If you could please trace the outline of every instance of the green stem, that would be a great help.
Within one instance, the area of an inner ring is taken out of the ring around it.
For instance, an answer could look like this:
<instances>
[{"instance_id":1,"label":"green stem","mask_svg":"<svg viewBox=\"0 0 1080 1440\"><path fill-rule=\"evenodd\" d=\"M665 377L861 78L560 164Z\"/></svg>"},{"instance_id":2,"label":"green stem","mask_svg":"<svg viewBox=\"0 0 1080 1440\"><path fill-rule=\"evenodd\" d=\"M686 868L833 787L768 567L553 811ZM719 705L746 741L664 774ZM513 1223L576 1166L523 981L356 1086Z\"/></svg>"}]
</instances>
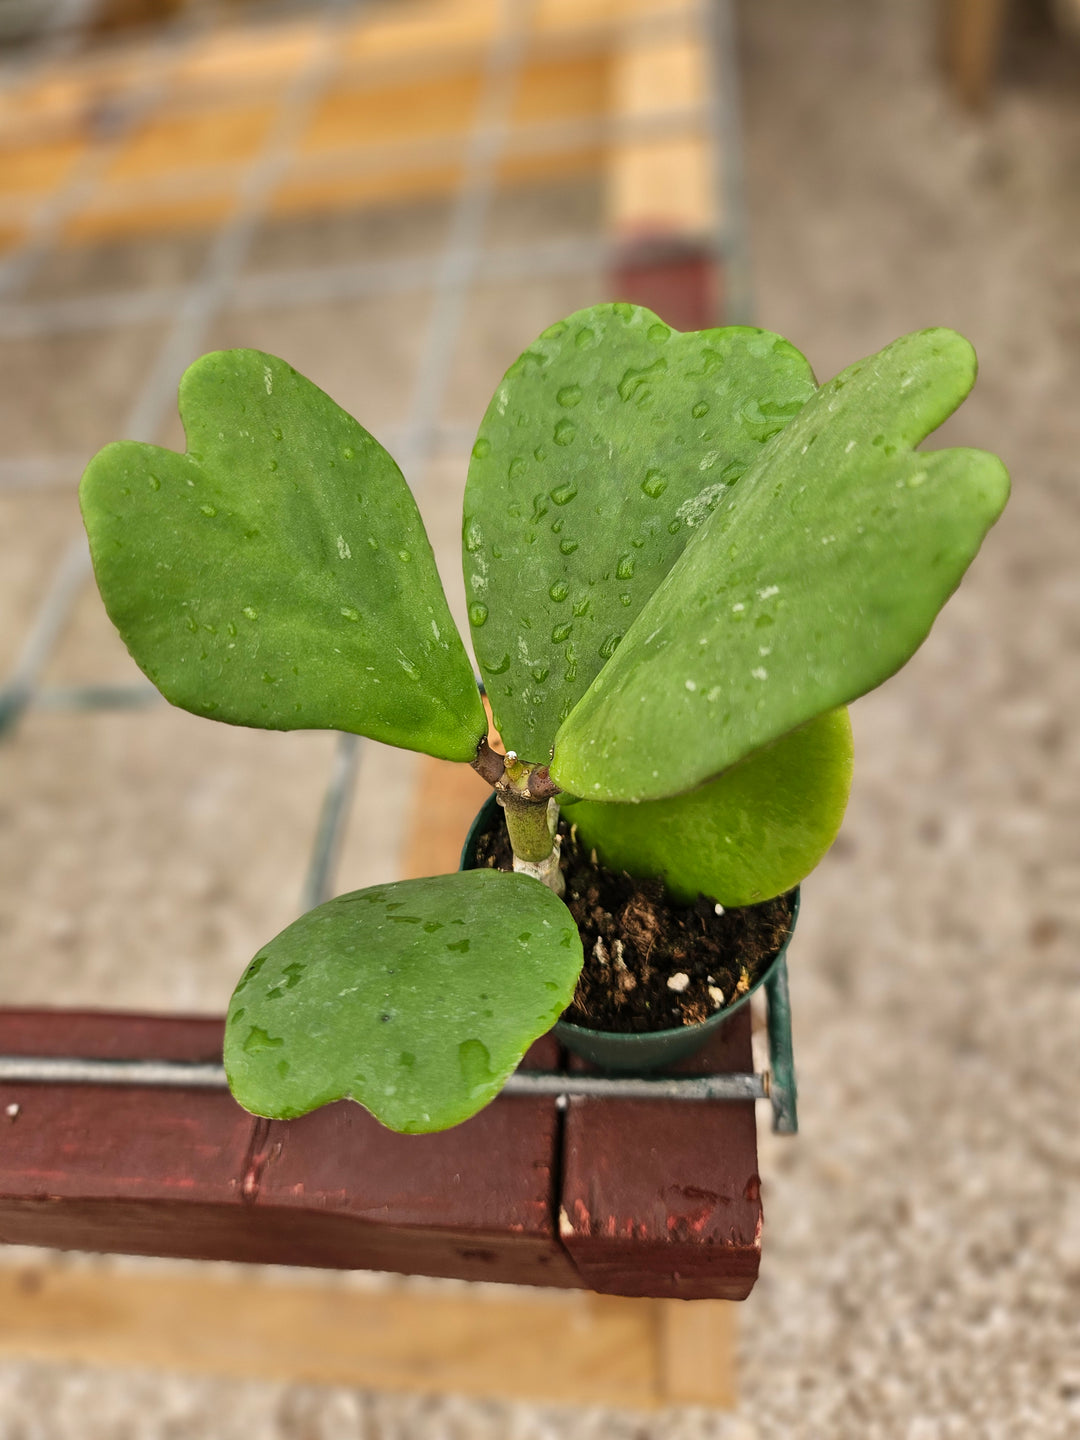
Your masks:
<instances>
[{"instance_id":1,"label":"green stem","mask_svg":"<svg viewBox=\"0 0 1080 1440\"><path fill-rule=\"evenodd\" d=\"M565 887L559 865L558 808L553 799L558 792L545 766L531 765L520 760L513 750L501 757L482 740L473 767L493 786L505 816L516 872L528 874L562 896Z\"/></svg>"},{"instance_id":2,"label":"green stem","mask_svg":"<svg viewBox=\"0 0 1080 1440\"><path fill-rule=\"evenodd\" d=\"M520 798L512 792L499 794L499 801L503 808L512 849L515 857L533 864L545 861L553 849L553 837L549 825L547 800L540 802Z\"/></svg>"}]
</instances>

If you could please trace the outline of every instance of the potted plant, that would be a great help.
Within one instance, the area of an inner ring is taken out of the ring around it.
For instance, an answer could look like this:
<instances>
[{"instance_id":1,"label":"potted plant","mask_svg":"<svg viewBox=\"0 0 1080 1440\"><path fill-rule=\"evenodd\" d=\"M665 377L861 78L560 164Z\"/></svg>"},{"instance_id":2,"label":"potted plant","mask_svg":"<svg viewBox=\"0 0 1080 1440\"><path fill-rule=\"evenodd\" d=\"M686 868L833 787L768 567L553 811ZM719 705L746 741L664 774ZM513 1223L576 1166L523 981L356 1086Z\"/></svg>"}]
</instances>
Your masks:
<instances>
[{"instance_id":1,"label":"potted plant","mask_svg":"<svg viewBox=\"0 0 1080 1440\"><path fill-rule=\"evenodd\" d=\"M828 849L841 821L850 782L851 740L845 705L898 670L919 645L1007 500L1008 478L999 460L981 451L915 448L961 403L976 377L972 347L943 328L909 334L818 388L805 358L780 336L741 326L680 335L644 308L618 303L588 308L549 328L508 370L478 430L464 495L464 566L474 649L506 755L488 745L488 720L413 498L392 458L365 429L283 361L248 349L209 354L188 369L179 390L187 453L127 441L106 447L88 466L80 493L100 592L133 657L171 703L224 722L270 728L335 728L473 766L493 787L505 828L492 805L470 839L471 870L343 894L298 919L251 961L230 1003L224 1059L235 1097L254 1113L285 1119L348 1096L400 1132L440 1130L468 1118L494 1097L529 1045L579 999L575 1028L673 1029L672 1006L698 1030L742 999L756 979L738 957L756 925L763 968L791 933L794 889ZM695 953L706 942L732 959L723 978ZM654 1013L621 1022L635 990Z\"/></svg>"}]
</instances>

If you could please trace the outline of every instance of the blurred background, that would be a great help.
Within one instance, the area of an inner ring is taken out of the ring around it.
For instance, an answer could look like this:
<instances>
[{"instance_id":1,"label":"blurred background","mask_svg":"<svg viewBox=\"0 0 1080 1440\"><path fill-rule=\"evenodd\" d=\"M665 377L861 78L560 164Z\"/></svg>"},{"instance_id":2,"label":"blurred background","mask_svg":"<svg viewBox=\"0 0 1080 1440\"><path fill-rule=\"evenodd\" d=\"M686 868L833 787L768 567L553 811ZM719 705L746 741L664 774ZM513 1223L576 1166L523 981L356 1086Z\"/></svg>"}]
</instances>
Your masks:
<instances>
[{"instance_id":1,"label":"blurred background","mask_svg":"<svg viewBox=\"0 0 1080 1440\"><path fill-rule=\"evenodd\" d=\"M939 441L996 450L1014 474L1012 503L927 643L902 674L854 707L857 778L843 835L806 887L791 971L803 1128L796 1141L760 1134L766 1220L761 1280L739 1314L738 1405L733 1412L619 1413L179 1375L36 1360L0 1315L0 1438L14 1437L701 1437L921 1440L1080 1434L1080 1205L1078 920L1080 545L1080 12L1074 0L706 0L400 0L281 5L246 0L0 0L0 1004L221 1013L245 960L331 876L311 871L326 789L356 773L357 798L336 848L338 891L433 868L412 823L420 759L370 743L348 752L329 734L266 734L210 725L156 702L113 633L87 576L74 491L84 463L106 441L128 436L182 447L174 393L183 367L203 350L243 344L279 353L331 394L395 453L419 499L456 618L465 627L457 538L465 463L478 421L503 370L542 328L580 306L618 297L621 280L659 253L709 269L716 321L751 321L790 336L823 379L906 331L937 323L962 330L980 353L980 383ZM8 1248L1 1263L116 1268L154 1262L69 1260Z\"/></svg>"}]
</instances>

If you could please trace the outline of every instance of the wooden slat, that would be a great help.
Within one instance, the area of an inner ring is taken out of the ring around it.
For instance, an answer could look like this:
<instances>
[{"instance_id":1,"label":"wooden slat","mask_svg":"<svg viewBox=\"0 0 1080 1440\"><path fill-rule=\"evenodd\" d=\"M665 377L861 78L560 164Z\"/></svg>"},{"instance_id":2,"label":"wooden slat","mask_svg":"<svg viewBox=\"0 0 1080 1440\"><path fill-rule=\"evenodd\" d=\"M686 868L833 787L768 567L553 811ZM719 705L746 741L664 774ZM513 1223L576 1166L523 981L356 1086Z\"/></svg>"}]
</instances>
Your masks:
<instances>
[{"instance_id":1,"label":"wooden slat","mask_svg":"<svg viewBox=\"0 0 1080 1440\"><path fill-rule=\"evenodd\" d=\"M456 135L464 136L473 118L483 82L479 70L472 69L451 74L375 86L343 87L329 93L318 106L301 146L306 155L336 150L360 151L365 145L398 144Z\"/></svg>"},{"instance_id":2,"label":"wooden slat","mask_svg":"<svg viewBox=\"0 0 1080 1440\"><path fill-rule=\"evenodd\" d=\"M703 1405L725 1409L734 1408L737 1398L735 1382L736 1314L733 1304L720 1300L703 1300L692 1303L662 1299L653 1303L658 1307L660 1384L663 1395L670 1404Z\"/></svg>"},{"instance_id":3,"label":"wooden slat","mask_svg":"<svg viewBox=\"0 0 1080 1440\"><path fill-rule=\"evenodd\" d=\"M64 223L61 239L65 244L94 243L149 234L212 230L221 224L233 211L239 197L226 181L217 189L193 195L181 195L170 198L139 198L128 193L118 197L104 190Z\"/></svg>"},{"instance_id":4,"label":"wooden slat","mask_svg":"<svg viewBox=\"0 0 1080 1440\"><path fill-rule=\"evenodd\" d=\"M265 1257L294 1264L393 1270L405 1273L575 1288L582 1282L557 1240L552 1212L559 1130L555 1100L502 1096L470 1121L441 1134L403 1137L385 1130L358 1106L342 1102L296 1121L271 1124L261 1137L252 1163L257 1182L254 1210ZM547 1038L534 1046L524 1062L528 1068L554 1068L558 1049Z\"/></svg>"},{"instance_id":5,"label":"wooden slat","mask_svg":"<svg viewBox=\"0 0 1080 1440\"><path fill-rule=\"evenodd\" d=\"M464 167L458 159L423 164L405 164L381 170L330 175L312 174L303 163L295 165L275 193L268 208L271 215L278 216L306 214L357 208L374 209L414 200L418 201L453 195L459 190Z\"/></svg>"},{"instance_id":6,"label":"wooden slat","mask_svg":"<svg viewBox=\"0 0 1080 1440\"><path fill-rule=\"evenodd\" d=\"M610 104L610 62L605 52L532 60L523 67L515 95L511 118L515 126L596 118L607 115Z\"/></svg>"},{"instance_id":7,"label":"wooden slat","mask_svg":"<svg viewBox=\"0 0 1080 1440\"><path fill-rule=\"evenodd\" d=\"M400 1136L384 1129L359 1107L347 1101L285 1125L253 1119L223 1092L19 1084L0 1086L0 1241L122 1253L373 1269L573 1287L581 1283L557 1239L553 1210L558 1131L554 1100L501 1097L469 1123L438 1136ZM68 1012L1 1011L0 1052L206 1059L221 1055L221 1021ZM526 1060L537 1069L556 1064L557 1050L545 1039Z\"/></svg>"},{"instance_id":8,"label":"wooden slat","mask_svg":"<svg viewBox=\"0 0 1080 1440\"><path fill-rule=\"evenodd\" d=\"M345 53L349 60L376 68L399 62L413 62L429 55L453 56L466 59L482 57L500 17L496 0L428 0L429 3L387 4L369 14L358 24L347 42Z\"/></svg>"},{"instance_id":9,"label":"wooden slat","mask_svg":"<svg viewBox=\"0 0 1080 1440\"><path fill-rule=\"evenodd\" d=\"M753 1287L760 1261L761 1209L753 1102L630 1102L579 1098L572 1100L565 1119L560 1234L586 1284L601 1293L696 1299L744 1299ZM752 1069L749 1014L746 1008L735 1014L707 1050L681 1068L694 1073Z\"/></svg>"},{"instance_id":10,"label":"wooden slat","mask_svg":"<svg viewBox=\"0 0 1080 1440\"><path fill-rule=\"evenodd\" d=\"M457 764L425 756L421 759L414 789L413 809L404 854L403 877L410 878L448 873L457 869L466 833L480 807L492 791L469 765Z\"/></svg>"},{"instance_id":11,"label":"wooden slat","mask_svg":"<svg viewBox=\"0 0 1080 1440\"><path fill-rule=\"evenodd\" d=\"M984 109L989 102L1001 52L1006 15L1005 0L941 0L942 33L945 62L955 93L962 103L972 109Z\"/></svg>"},{"instance_id":12,"label":"wooden slat","mask_svg":"<svg viewBox=\"0 0 1080 1440\"><path fill-rule=\"evenodd\" d=\"M0 149L0 197L46 194L64 182L86 147L79 139L59 139L52 142L23 146L9 143Z\"/></svg>"},{"instance_id":13,"label":"wooden slat","mask_svg":"<svg viewBox=\"0 0 1080 1440\"><path fill-rule=\"evenodd\" d=\"M139 45L108 64L62 63L21 98L3 130L13 141L0 164L0 219L18 232L27 223L34 198L57 188L70 161L92 141L92 117L133 88L144 60L156 65L162 80L160 105L118 149L106 172L65 226L64 240L74 242L174 229L207 229L221 223L235 205L243 169L260 149L279 90L310 50L316 34L310 22L255 30L236 25L217 31L169 68ZM462 176L453 141L463 142L476 112L481 72L497 20L493 0L440 0L421 6L386 6L361 22L345 45L339 83L321 104L301 144L301 153L271 202L275 214L370 206L454 193ZM700 89L698 46L685 0L644 0L614 6L609 0L545 0L535 18L533 44L520 75L513 119L515 126L616 116L647 118L694 103ZM696 233L705 221L705 140L690 132L606 149L601 140L502 157L497 171L502 184L595 173L608 159L613 222L619 234ZM310 162L337 156L346 162L340 172L318 174ZM379 149L388 145L407 147L388 164ZM431 141L451 140L446 153L430 152ZM665 18L663 33L638 21ZM430 150L407 155L410 140Z\"/></svg>"},{"instance_id":14,"label":"wooden slat","mask_svg":"<svg viewBox=\"0 0 1080 1440\"><path fill-rule=\"evenodd\" d=\"M139 129L119 152L108 170L107 181L157 180L163 173L181 174L187 171L249 163L259 153L274 118L274 108L268 104L172 114L160 114Z\"/></svg>"},{"instance_id":15,"label":"wooden slat","mask_svg":"<svg viewBox=\"0 0 1080 1440\"><path fill-rule=\"evenodd\" d=\"M632 240L661 237L699 237L709 233L715 223L715 202L709 167L709 145L701 122L693 119L678 133L656 137L629 138L614 148L608 180L610 226L617 236ZM695 36L664 39L630 29L617 47L612 64L612 117L630 124L648 122L699 109L705 101L706 89L703 50Z\"/></svg>"},{"instance_id":16,"label":"wooden slat","mask_svg":"<svg viewBox=\"0 0 1080 1440\"><path fill-rule=\"evenodd\" d=\"M646 306L662 317L668 324L681 331L706 329L719 323L721 279L715 260L706 248L692 242L687 244L653 249L648 246L626 245L615 267L612 279L614 297Z\"/></svg>"},{"instance_id":17,"label":"wooden slat","mask_svg":"<svg viewBox=\"0 0 1080 1440\"><path fill-rule=\"evenodd\" d=\"M176 67L174 80L175 92L216 87L231 89L255 83L280 85L308 61L318 37L318 24L310 22L289 22L268 27L233 25L216 30L197 43Z\"/></svg>"},{"instance_id":18,"label":"wooden slat","mask_svg":"<svg viewBox=\"0 0 1080 1440\"><path fill-rule=\"evenodd\" d=\"M651 1304L584 1295L454 1294L394 1290L366 1293L314 1284L277 1285L250 1278L112 1273L38 1267L0 1271L0 1356L410 1391L445 1392L648 1410L668 1400L657 1342L657 1316ZM711 1357L711 1365L730 1363L730 1352Z\"/></svg>"}]
</instances>

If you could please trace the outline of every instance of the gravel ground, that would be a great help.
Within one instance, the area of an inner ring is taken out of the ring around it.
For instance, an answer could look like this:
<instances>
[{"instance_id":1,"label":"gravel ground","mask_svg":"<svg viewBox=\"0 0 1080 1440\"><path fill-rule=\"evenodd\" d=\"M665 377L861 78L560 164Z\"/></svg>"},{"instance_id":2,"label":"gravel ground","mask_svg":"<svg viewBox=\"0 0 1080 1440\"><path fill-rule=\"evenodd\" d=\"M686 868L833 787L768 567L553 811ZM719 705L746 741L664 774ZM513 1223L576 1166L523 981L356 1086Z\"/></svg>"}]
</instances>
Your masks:
<instances>
[{"instance_id":1,"label":"gravel ground","mask_svg":"<svg viewBox=\"0 0 1080 1440\"><path fill-rule=\"evenodd\" d=\"M767 1217L761 1282L742 1310L741 1406L734 1417L687 1411L642 1421L611 1414L0 1363L0 1438L205 1437L209 1440L541 1440L970 1440L1062 1440L1080 1433L1080 1141L1076 1118L1077 938L1078 680L1080 505L1073 457L1080 446L1080 309L1080 62L1020 43L993 114L978 122L957 114L942 92L933 57L935 7L927 0L759 0L741 5L746 139L757 319L800 343L822 377L910 328L951 323L974 339L983 366L978 390L942 437L999 451L1014 472L1014 501L929 641L902 675L854 708L858 779L842 838L808 885L791 967L804 1129L797 1141L761 1137ZM266 897L283 909L314 818L312 789L330 761L325 738L239 740L158 711L152 729L111 719L70 754L36 721L9 753L5 792L25 787L31 836L4 842L0 906L6 949L23 960L4 979L4 998L219 1008L229 980L220 958L267 933ZM74 857L113 825L147 837L139 854L102 851L99 873L146 900L165 872L182 953L207 956L197 977L154 962L119 972L103 961L123 908L85 877ZM34 592L34 564L64 527L59 499L24 498L0 507L0 520L28 538L0 586L16 613ZM152 825L151 767L162 752L180 756L174 842ZM126 663L88 610L62 659L70 675L91 656L122 674ZM118 799L96 771L110 757L132 757L141 783ZM344 878L359 884L383 862L353 833ZM239 795L251 808L206 851L184 841L236 812ZM271 783L284 821L267 836L256 801ZM118 376L142 363L142 337L109 361ZM51 837L57 862L45 872L23 857ZM483 340L497 371L501 343L494 306ZM87 820L74 836L64 808L74 786ZM234 841L260 857L254 870L227 864ZM551 293L530 303L538 310L576 297ZM68 416L61 444L81 443Z\"/></svg>"}]
</instances>

